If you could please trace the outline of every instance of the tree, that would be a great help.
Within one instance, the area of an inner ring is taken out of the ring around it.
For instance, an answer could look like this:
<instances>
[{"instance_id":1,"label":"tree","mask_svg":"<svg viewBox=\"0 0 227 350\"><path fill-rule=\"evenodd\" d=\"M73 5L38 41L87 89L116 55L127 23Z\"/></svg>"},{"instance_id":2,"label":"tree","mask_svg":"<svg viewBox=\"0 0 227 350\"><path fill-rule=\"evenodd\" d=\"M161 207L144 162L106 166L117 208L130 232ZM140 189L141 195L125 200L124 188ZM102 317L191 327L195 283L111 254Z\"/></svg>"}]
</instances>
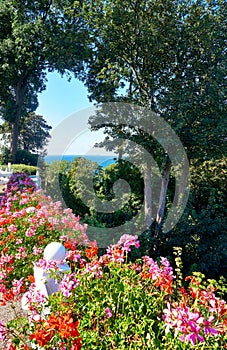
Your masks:
<instances>
[{"instance_id":1,"label":"tree","mask_svg":"<svg viewBox=\"0 0 227 350\"><path fill-rule=\"evenodd\" d=\"M226 69L225 53L226 11L225 1L182 1L144 0L136 1L116 0L87 2L86 19L90 28L90 44L94 50L88 62L88 73L86 79L86 84L90 92L90 98L99 102L122 101L138 104L150 109L166 120L180 137L190 159L209 159L222 156L225 145L225 139L223 134L226 111L225 83ZM156 220L156 235L160 232L166 208L166 196L171 168L171 161L155 142L138 128L121 125L104 120L98 124L105 129L108 136L114 139L129 138L147 146L147 150L159 158L159 163L162 167L163 178ZM146 178L150 179L149 168L145 168ZM149 180L145 187L145 195L150 189ZM97 125L95 116L91 121L91 125Z\"/></svg>"},{"instance_id":2,"label":"tree","mask_svg":"<svg viewBox=\"0 0 227 350\"><path fill-rule=\"evenodd\" d=\"M38 151L43 151L50 137L50 133L49 132L52 128L53 127L49 126L41 115L37 115L33 112L32 112L27 115L21 120L21 124L19 136L19 147L27 151L30 151L38 153Z\"/></svg>"},{"instance_id":3,"label":"tree","mask_svg":"<svg viewBox=\"0 0 227 350\"><path fill-rule=\"evenodd\" d=\"M37 115L33 112L31 112L21 119L19 129L18 148L28 152L39 153L44 150L45 145L47 144L48 138L50 138L50 131L52 127L47 124L43 117L44 116ZM10 140L12 131L10 122L5 121L0 127L0 132L2 135L2 141L4 141L6 148Z\"/></svg>"},{"instance_id":4,"label":"tree","mask_svg":"<svg viewBox=\"0 0 227 350\"><path fill-rule=\"evenodd\" d=\"M225 185L227 172L227 157L218 160L216 159L202 162L201 164L196 163L191 165L191 185L190 198L184 214L179 222L171 233L167 235L161 234L159 238L159 248L157 253L165 256L172 255L173 247L179 245L183 247L184 274L189 274L193 271L200 271L205 274L207 278L213 278L217 279L221 276L227 277L227 219L226 215L227 205L226 200L227 190Z\"/></svg>"},{"instance_id":5,"label":"tree","mask_svg":"<svg viewBox=\"0 0 227 350\"><path fill-rule=\"evenodd\" d=\"M11 147L12 161L15 161L16 153L18 145L18 141L20 122L21 117L29 112L34 111L37 104L37 94L45 89L46 73L55 70L62 74L67 74L70 79L70 72L78 76L83 68L82 59L86 52L84 44L84 37L85 33L82 19L79 15L80 9L80 3L72 0L41 0L33 2L16 0L6 0L0 2L0 22L1 26L0 41L0 79L1 83L0 94L0 110L2 118L7 121L12 125L12 132Z\"/></svg>"}]
</instances>

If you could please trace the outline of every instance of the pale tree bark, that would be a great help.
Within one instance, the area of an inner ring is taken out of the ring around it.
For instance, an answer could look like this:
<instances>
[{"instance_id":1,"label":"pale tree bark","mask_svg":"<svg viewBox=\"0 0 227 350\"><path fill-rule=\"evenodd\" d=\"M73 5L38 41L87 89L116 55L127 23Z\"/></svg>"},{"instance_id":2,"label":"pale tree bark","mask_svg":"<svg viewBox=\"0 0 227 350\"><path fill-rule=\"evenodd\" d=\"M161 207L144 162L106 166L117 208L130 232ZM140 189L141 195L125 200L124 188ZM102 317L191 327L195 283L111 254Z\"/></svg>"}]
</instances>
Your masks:
<instances>
[{"instance_id":1,"label":"pale tree bark","mask_svg":"<svg viewBox=\"0 0 227 350\"><path fill-rule=\"evenodd\" d=\"M152 221L152 197L151 178L151 167L147 161L144 165L144 199L145 221L146 227L147 229L151 229Z\"/></svg>"},{"instance_id":2,"label":"pale tree bark","mask_svg":"<svg viewBox=\"0 0 227 350\"><path fill-rule=\"evenodd\" d=\"M165 210L166 202L167 191L169 182L171 166L172 165L171 162L167 162L167 163L163 172L161 186L159 201L159 203L156 217L155 232L155 237L158 237L159 234L163 223Z\"/></svg>"}]
</instances>

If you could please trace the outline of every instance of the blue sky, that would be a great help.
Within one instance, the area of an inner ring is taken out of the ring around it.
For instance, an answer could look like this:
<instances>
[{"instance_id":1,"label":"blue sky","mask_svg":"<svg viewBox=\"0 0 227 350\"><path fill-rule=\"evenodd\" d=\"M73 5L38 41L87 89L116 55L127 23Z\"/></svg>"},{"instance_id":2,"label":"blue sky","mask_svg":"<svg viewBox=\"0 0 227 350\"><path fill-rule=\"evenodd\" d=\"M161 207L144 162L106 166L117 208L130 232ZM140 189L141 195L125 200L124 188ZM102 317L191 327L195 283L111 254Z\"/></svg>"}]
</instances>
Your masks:
<instances>
[{"instance_id":1,"label":"blue sky","mask_svg":"<svg viewBox=\"0 0 227 350\"><path fill-rule=\"evenodd\" d=\"M39 94L38 98L39 102L39 106L36 111L36 114L42 115L46 121L48 125L52 126L52 131L57 128L58 125L76 112L78 112L94 105L89 102L87 95L88 95L87 90L82 82L72 78L70 82L64 77L62 78L59 74L54 72L55 73L48 73L47 78L46 90ZM104 149L93 148L94 144L103 140L104 137L102 131L92 132L86 130L70 144L64 154L78 154L82 155L91 152L98 154L103 154ZM62 133L67 133L67 130L62 129ZM53 154L59 153L57 152Z\"/></svg>"},{"instance_id":2,"label":"blue sky","mask_svg":"<svg viewBox=\"0 0 227 350\"><path fill-rule=\"evenodd\" d=\"M47 78L46 90L39 94L39 106L36 111L36 114L42 115L49 125L53 127L57 126L60 122L73 113L85 108L92 106L87 97L87 91L82 82L75 79L72 79L69 83L65 77L62 78L58 73L48 73Z\"/></svg>"}]
</instances>

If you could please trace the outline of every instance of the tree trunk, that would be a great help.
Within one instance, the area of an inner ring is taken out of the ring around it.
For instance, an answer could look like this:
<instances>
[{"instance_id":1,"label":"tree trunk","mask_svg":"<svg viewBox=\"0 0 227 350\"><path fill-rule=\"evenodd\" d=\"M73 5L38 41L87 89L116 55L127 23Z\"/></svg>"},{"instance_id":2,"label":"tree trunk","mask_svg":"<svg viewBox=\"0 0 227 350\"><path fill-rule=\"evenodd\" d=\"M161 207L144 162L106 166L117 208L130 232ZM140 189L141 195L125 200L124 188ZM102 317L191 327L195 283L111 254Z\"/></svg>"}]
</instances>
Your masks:
<instances>
[{"instance_id":1,"label":"tree trunk","mask_svg":"<svg viewBox=\"0 0 227 350\"><path fill-rule=\"evenodd\" d=\"M146 162L144 166L144 197L145 209L144 207L145 213L145 222L147 229L151 229L152 221L152 198L151 179L151 166L148 165L150 164Z\"/></svg>"},{"instance_id":2,"label":"tree trunk","mask_svg":"<svg viewBox=\"0 0 227 350\"><path fill-rule=\"evenodd\" d=\"M18 147L19 127L20 117L21 115L22 105L23 107L25 89L19 82L18 84L15 88L15 96L16 100L15 102L16 106L13 120L12 127L12 135L10 151L11 152L12 162L15 163L16 159L16 155Z\"/></svg>"},{"instance_id":3,"label":"tree trunk","mask_svg":"<svg viewBox=\"0 0 227 350\"><path fill-rule=\"evenodd\" d=\"M160 193L159 202L156 218L155 233L155 237L158 237L159 234L163 223L165 209L166 203L166 198L169 180L171 167L171 162L167 162L167 163L164 170L162 178L161 189Z\"/></svg>"}]
</instances>

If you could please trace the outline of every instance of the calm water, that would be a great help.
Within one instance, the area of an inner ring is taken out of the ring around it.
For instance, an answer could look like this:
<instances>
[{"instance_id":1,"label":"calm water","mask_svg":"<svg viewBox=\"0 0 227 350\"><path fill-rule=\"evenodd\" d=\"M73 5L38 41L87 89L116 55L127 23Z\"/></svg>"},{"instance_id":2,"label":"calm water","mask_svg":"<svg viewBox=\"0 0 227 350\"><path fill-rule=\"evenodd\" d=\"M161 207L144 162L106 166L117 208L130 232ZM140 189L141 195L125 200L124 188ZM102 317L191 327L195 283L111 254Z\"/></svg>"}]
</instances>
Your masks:
<instances>
[{"instance_id":1,"label":"calm water","mask_svg":"<svg viewBox=\"0 0 227 350\"><path fill-rule=\"evenodd\" d=\"M94 162L97 162L100 166L105 167L116 162L116 158L114 156L94 155L53 155L49 155L45 157L45 161L49 164L50 164L54 161L59 161L63 160L72 162L75 158L80 157L90 160Z\"/></svg>"}]
</instances>

